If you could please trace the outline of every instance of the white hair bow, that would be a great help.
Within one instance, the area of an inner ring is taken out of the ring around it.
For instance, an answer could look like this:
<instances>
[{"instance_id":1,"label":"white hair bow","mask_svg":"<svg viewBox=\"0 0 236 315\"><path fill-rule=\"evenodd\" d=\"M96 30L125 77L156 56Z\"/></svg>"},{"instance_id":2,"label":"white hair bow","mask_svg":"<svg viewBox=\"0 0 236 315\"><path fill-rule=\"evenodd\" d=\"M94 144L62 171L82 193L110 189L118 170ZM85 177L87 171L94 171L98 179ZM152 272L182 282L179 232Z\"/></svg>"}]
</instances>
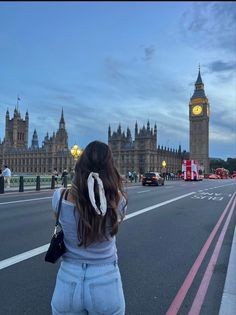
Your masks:
<instances>
[{"instance_id":1,"label":"white hair bow","mask_svg":"<svg viewBox=\"0 0 236 315\"><path fill-rule=\"evenodd\" d=\"M99 174L97 173L91 172L88 177L87 181L89 197L92 205L97 213L98 214L103 216L106 214L107 208L107 201L105 195L103 184L102 180L99 178ZM94 190L94 177L97 181L99 190L100 206L100 208L99 210L96 204Z\"/></svg>"}]
</instances>

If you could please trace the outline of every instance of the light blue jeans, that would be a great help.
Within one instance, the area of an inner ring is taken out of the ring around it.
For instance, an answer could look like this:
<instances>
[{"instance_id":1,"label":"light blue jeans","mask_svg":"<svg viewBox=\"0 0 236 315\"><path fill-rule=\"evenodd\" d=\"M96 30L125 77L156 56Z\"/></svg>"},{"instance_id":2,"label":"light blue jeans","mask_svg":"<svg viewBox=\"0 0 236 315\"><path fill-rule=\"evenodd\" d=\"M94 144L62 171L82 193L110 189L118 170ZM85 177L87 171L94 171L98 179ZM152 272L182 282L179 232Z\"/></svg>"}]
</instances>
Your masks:
<instances>
[{"instance_id":1,"label":"light blue jeans","mask_svg":"<svg viewBox=\"0 0 236 315\"><path fill-rule=\"evenodd\" d=\"M125 315L125 303L121 279L119 268L116 262L112 263L91 265L84 263L78 264L62 261L57 277L55 288L51 303L53 315L59 315L63 314L70 315Z\"/></svg>"}]
</instances>

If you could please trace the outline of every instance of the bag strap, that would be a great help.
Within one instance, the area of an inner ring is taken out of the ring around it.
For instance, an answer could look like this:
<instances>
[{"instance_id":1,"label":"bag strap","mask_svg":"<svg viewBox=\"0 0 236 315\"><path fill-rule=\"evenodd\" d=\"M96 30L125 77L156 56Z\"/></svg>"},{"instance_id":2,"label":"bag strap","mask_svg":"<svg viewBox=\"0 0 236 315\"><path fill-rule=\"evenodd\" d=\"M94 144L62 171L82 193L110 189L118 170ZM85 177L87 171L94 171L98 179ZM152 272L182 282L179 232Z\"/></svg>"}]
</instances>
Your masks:
<instances>
[{"instance_id":1,"label":"bag strap","mask_svg":"<svg viewBox=\"0 0 236 315\"><path fill-rule=\"evenodd\" d=\"M69 189L67 189L65 195L65 199L66 201L68 196L69 190Z\"/></svg>"},{"instance_id":2,"label":"bag strap","mask_svg":"<svg viewBox=\"0 0 236 315\"><path fill-rule=\"evenodd\" d=\"M61 193L59 201L57 214L55 227L57 227L59 223L59 219L61 208L63 196L67 189L64 189Z\"/></svg>"}]
</instances>

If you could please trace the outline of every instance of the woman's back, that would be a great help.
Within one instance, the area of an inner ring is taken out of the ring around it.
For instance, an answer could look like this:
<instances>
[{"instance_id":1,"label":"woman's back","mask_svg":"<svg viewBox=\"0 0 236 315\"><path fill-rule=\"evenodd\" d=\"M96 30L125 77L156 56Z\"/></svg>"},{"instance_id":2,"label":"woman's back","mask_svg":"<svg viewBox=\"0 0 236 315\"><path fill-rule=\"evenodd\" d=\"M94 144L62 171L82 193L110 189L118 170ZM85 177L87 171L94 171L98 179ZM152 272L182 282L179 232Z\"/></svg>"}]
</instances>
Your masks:
<instances>
[{"instance_id":1,"label":"woman's back","mask_svg":"<svg viewBox=\"0 0 236 315\"><path fill-rule=\"evenodd\" d=\"M79 243L77 229L79 219L79 211L77 210L70 193L69 193L67 198L62 200L62 204L60 216L60 223L62 227L64 234L64 242L67 250L66 251L62 258L63 260L73 262L80 262L92 264L101 263L106 263L111 262L117 259L116 251L115 236L111 237L110 235L111 227L107 224L107 239L105 239L101 242L95 242L91 244L85 248L84 246L79 246ZM126 200L122 196L118 205L118 220L120 221L124 215L126 208L125 209ZM54 193L52 201L52 205L53 209L56 213L62 189L57 189Z\"/></svg>"}]
</instances>

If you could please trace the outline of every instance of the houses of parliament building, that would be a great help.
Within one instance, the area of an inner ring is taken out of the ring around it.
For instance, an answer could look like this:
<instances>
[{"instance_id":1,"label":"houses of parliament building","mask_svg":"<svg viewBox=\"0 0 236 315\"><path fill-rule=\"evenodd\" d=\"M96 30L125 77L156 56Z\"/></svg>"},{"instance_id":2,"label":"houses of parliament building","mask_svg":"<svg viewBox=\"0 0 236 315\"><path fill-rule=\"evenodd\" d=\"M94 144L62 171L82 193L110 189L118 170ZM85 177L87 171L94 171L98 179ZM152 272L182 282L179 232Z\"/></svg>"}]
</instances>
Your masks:
<instances>
[{"instance_id":1,"label":"houses of parliament building","mask_svg":"<svg viewBox=\"0 0 236 315\"><path fill-rule=\"evenodd\" d=\"M109 125L108 132L108 143L111 148L117 167L121 174L127 174L128 170L133 170L140 174L150 171L166 172L170 173L171 172L175 173L182 170L182 160L189 159L196 160L199 165L201 165L204 173L209 173L209 127L210 105L205 93L199 65L199 70L197 79L195 83L195 88L188 105L189 109L189 142L190 152L182 151L180 145L178 149L172 149L157 145L157 128L156 123L152 129L148 121L146 126L139 129L136 121L135 127L135 137L133 141L129 127L126 133L121 130L121 126L119 125L118 129L112 133ZM163 171L162 162L166 161L166 167Z\"/></svg>"},{"instance_id":2,"label":"houses of parliament building","mask_svg":"<svg viewBox=\"0 0 236 315\"><path fill-rule=\"evenodd\" d=\"M198 76L195 85L195 89L189 103L189 142L190 152L182 151L180 146L176 149L164 147L157 144L157 124L151 127L148 120L146 127L138 128L138 123L135 124L135 136L133 141L129 127L125 133L121 128L121 124L112 134L110 125L108 129L108 144L111 149L118 170L121 174L126 175L128 171L135 171L140 174L150 171L169 172L175 173L181 170L182 166L182 160L189 158L195 160L202 166L205 173L209 173L209 127L210 105L204 91L204 85L199 68ZM42 146L39 147L37 132L34 129L31 145L28 146L29 115L27 110L25 115L25 119L21 118L19 110L15 107L13 119L10 119L9 111L6 112L5 131L5 137L2 143L0 140L0 167L8 165L14 173L26 173L37 174L50 173L56 168L58 172L62 172L65 167L69 171L73 169L74 165L74 161L72 156L68 147L68 135L65 126L64 116L62 111L58 130L49 138L48 133L45 137ZM167 164L163 170L163 160Z\"/></svg>"},{"instance_id":3,"label":"houses of parliament building","mask_svg":"<svg viewBox=\"0 0 236 315\"><path fill-rule=\"evenodd\" d=\"M64 114L62 109L58 130L50 138L48 132L40 148L37 133L35 129L32 138L31 145L28 144L29 116L27 111L23 120L19 111L16 107L12 119L8 109L5 118L5 137L2 143L0 141L0 168L7 164L14 173L44 174L51 173L56 168L60 173L65 168L72 170L74 165L74 161L68 146L68 135L65 126ZM181 162L184 157L184 152L181 152L181 147L175 150L164 147L157 146L157 127L155 124L154 129L150 127L149 121L146 126L138 131L138 124L135 125L135 140L132 141L131 133L128 127L126 136L121 130L121 126L119 126L117 131L112 134L109 126L108 135L108 144L112 151L117 168L121 174L126 174L130 170L135 171L141 174L148 170L161 171L162 165L162 161L165 160L167 164L167 168L169 172L175 172L181 169Z\"/></svg>"},{"instance_id":4,"label":"houses of parliament building","mask_svg":"<svg viewBox=\"0 0 236 315\"><path fill-rule=\"evenodd\" d=\"M181 169L182 165L182 160L188 158L188 153L185 151L181 152L181 147L179 144L178 150L157 145L157 128L156 123L152 129L149 120L146 125L139 129L138 127L138 123L135 124L135 139L132 140L130 128L127 128L126 134L123 130L122 132L120 124L116 132L111 133L110 125L108 131L108 143L112 151L115 162L118 169L121 174L127 174L127 171L135 171L139 174L142 174L148 171L154 171L162 173L171 172L175 173ZM166 167L161 166L164 160L166 163Z\"/></svg>"},{"instance_id":5,"label":"houses of parliament building","mask_svg":"<svg viewBox=\"0 0 236 315\"><path fill-rule=\"evenodd\" d=\"M50 138L47 132L41 147L39 145L37 132L35 129L32 137L32 141L30 147L28 144L29 116L28 111L26 113L24 119L22 118L19 110L15 107L13 118L10 118L10 112L7 110L5 118L5 138L0 144L0 168L6 165L15 173L45 174L50 173L56 168L58 172L62 172L65 167L68 171L72 169L74 165L74 161L72 156L68 147L68 136L65 125L63 110L62 111L58 130Z\"/></svg>"}]
</instances>

